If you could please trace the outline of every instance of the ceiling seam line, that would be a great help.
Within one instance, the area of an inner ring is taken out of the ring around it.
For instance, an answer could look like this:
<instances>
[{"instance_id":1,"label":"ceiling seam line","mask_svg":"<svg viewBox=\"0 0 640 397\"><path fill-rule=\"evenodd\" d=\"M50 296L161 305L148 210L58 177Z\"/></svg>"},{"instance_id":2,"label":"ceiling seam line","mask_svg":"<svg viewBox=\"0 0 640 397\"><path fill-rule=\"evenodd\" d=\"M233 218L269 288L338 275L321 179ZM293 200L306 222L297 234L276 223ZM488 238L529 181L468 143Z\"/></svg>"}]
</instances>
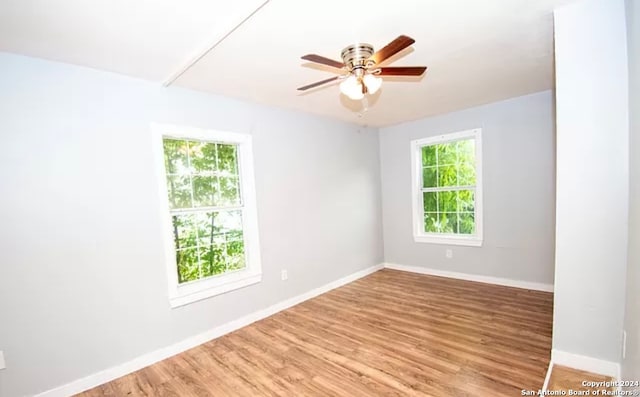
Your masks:
<instances>
[{"instance_id":1,"label":"ceiling seam line","mask_svg":"<svg viewBox=\"0 0 640 397\"><path fill-rule=\"evenodd\" d=\"M250 19L264 7L271 0L264 0L260 5L225 34L203 50L186 62L175 72L170 75L162 84L165 88L170 86L185 73L194 66L226 39L247 21Z\"/></svg>"}]
</instances>

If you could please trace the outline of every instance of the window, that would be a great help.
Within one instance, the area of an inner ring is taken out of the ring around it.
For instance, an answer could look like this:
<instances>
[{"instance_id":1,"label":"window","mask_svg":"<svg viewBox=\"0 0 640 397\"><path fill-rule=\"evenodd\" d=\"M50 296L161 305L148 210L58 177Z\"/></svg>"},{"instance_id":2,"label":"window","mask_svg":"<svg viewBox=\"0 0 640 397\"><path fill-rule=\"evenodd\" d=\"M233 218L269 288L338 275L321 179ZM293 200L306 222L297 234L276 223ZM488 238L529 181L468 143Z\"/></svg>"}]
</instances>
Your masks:
<instances>
[{"instance_id":1,"label":"window","mask_svg":"<svg viewBox=\"0 0 640 397\"><path fill-rule=\"evenodd\" d=\"M173 307L182 305L259 282L261 278L261 272L254 185L251 139L249 135L172 126L154 126L163 212L170 302Z\"/></svg>"},{"instance_id":2,"label":"window","mask_svg":"<svg viewBox=\"0 0 640 397\"><path fill-rule=\"evenodd\" d=\"M413 199L413 228L415 241L421 242L479 246L482 242L482 210L481 129L465 131L417 140L411 142Z\"/></svg>"}]
</instances>

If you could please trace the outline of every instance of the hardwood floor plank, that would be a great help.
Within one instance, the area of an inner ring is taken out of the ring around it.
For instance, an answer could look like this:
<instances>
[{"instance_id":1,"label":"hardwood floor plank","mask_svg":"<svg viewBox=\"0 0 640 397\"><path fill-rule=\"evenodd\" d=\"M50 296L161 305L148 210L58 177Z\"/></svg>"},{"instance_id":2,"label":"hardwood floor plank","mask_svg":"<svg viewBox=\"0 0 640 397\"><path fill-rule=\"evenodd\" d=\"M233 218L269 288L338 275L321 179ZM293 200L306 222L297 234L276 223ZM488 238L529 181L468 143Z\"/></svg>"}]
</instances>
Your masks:
<instances>
[{"instance_id":1,"label":"hardwood floor plank","mask_svg":"<svg viewBox=\"0 0 640 397\"><path fill-rule=\"evenodd\" d=\"M608 382L613 381L612 377L592 373L554 364L547 389L550 391L560 391L560 390L568 392L569 390L578 391L590 391L592 394L596 391L606 390L612 392L616 388L612 387L591 387L583 386L583 381L598 382Z\"/></svg>"},{"instance_id":2,"label":"hardwood floor plank","mask_svg":"<svg viewBox=\"0 0 640 397\"><path fill-rule=\"evenodd\" d=\"M503 397L519 395L522 389L540 389L543 383L550 354L553 294L389 270L383 270L178 355L86 392L79 396L179 396L183 397L234 396L305 396L316 397L335 396L356 397L360 396Z\"/></svg>"}]
</instances>

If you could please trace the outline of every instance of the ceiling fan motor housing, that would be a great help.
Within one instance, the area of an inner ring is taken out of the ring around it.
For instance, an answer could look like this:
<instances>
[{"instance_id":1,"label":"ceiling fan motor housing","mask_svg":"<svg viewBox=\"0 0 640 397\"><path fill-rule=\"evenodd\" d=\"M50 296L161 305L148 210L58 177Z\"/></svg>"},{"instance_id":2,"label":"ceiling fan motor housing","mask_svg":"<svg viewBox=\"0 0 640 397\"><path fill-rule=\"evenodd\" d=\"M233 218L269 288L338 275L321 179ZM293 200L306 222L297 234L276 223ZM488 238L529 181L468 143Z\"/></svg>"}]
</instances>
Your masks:
<instances>
[{"instance_id":1,"label":"ceiling fan motor housing","mask_svg":"<svg viewBox=\"0 0 640 397\"><path fill-rule=\"evenodd\" d=\"M348 69L352 71L356 71L359 69L364 69L371 65L367 65L367 61L374 53L374 49L372 45L364 43L359 43L347 47L342 50L341 56L344 62Z\"/></svg>"}]
</instances>

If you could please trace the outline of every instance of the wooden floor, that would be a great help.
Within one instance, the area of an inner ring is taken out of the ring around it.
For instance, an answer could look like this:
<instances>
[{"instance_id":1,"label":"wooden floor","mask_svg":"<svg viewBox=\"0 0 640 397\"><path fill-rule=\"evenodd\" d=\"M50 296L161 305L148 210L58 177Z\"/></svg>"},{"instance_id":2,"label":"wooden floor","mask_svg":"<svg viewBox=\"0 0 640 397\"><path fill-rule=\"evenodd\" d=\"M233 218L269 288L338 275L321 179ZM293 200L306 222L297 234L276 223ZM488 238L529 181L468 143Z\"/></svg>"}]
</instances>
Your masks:
<instances>
[{"instance_id":1,"label":"wooden floor","mask_svg":"<svg viewBox=\"0 0 640 397\"><path fill-rule=\"evenodd\" d=\"M82 394L82 396L210 396L432 396L437 397L474 396L520 396L522 389L538 390L542 387L550 355L552 320L552 294L388 270L383 270L205 344Z\"/></svg>"},{"instance_id":2,"label":"wooden floor","mask_svg":"<svg viewBox=\"0 0 640 397\"><path fill-rule=\"evenodd\" d=\"M547 389L550 391L562 390L568 392L569 390L578 391L589 391L592 393L597 390L601 392L602 390L613 391L615 387L591 387L583 386L583 381L598 382L609 382L613 380L613 378L607 376L595 374L558 365L554 365L552 371Z\"/></svg>"}]
</instances>

